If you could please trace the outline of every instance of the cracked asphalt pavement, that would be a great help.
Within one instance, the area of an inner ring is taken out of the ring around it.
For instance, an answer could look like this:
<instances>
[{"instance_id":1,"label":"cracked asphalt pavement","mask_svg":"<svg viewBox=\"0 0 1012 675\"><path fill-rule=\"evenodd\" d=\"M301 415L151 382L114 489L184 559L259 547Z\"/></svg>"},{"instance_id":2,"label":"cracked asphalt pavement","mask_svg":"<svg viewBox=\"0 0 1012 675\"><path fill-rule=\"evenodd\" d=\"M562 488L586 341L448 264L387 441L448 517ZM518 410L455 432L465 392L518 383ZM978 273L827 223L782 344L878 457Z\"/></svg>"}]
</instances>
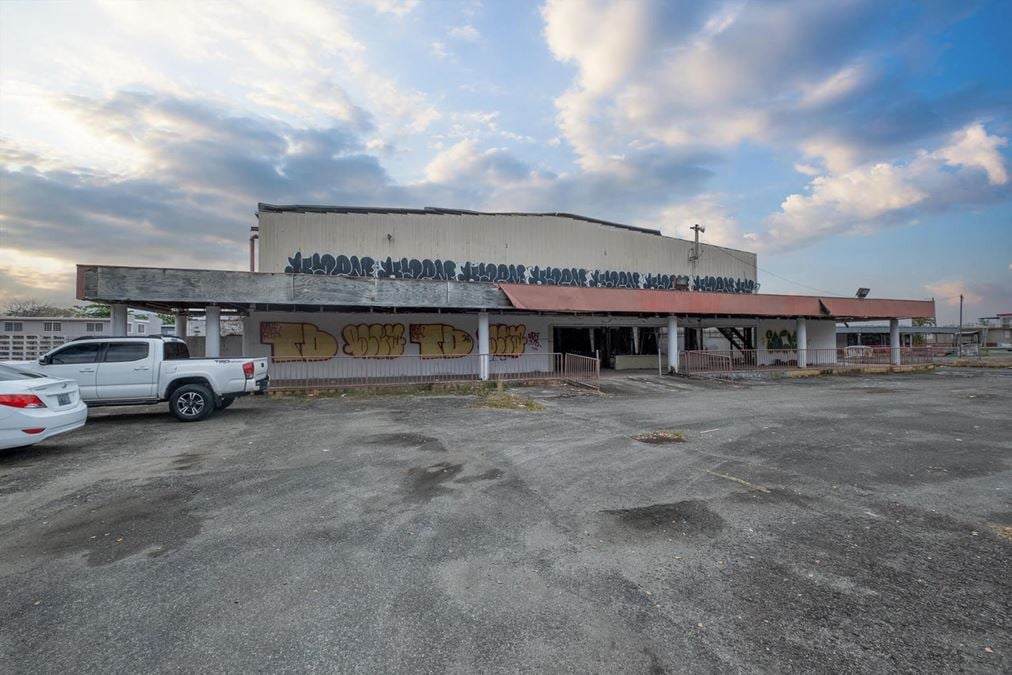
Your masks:
<instances>
[{"instance_id":1,"label":"cracked asphalt pavement","mask_svg":"<svg viewBox=\"0 0 1012 675\"><path fill-rule=\"evenodd\" d=\"M23 450L0 451L0 672L329 672L452 673L536 671L582 673L964 671L1012 671L1012 370L942 368L936 372L728 384L679 380L636 373L605 378L603 396L563 386L513 390L543 404L544 410L474 408L472 397L453 395L250 398L197 425L176 423L163 408L95 409L85 429ZM658 431L681 432L685 442L637 442L631 436Z\"/></svg>"}]
</instances>

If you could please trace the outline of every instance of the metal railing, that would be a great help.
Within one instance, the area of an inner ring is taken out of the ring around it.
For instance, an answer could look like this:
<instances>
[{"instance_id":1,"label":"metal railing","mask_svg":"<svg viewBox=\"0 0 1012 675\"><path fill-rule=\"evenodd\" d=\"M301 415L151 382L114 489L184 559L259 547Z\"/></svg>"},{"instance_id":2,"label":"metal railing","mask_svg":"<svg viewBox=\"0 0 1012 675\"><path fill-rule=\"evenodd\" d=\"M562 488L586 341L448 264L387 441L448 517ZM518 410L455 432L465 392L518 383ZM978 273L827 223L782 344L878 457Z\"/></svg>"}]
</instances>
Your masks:
<instances>
[{"instance_id":1,"label":"metal railing","mask_svg":"<svg viewBox=\"0 0 1012 675\"><path fill-rule=\"evenodd\" d=\"M679 372L686 374L742 372L757 372L779 370L814 368L818 369L856 367L868 365L891 365L893 348L856 346L836 349L781 349L684 351L680 353ZM929 364L934 362L934 351L929 347L903 347L898 349L901 364Z\"/></svg>"},{"instance_id":2,"label":"metal railing","mask_svg":"<svg viewBox=\"0 0 1012 675\"><path fill-rule=\"evenodd\" d=\"M600 390L600 362L598 358L566 353L564 357L563 368L564 378L568 381Z\"/></svg>"},{"instance_id":3,"label":"metal railing","mask_svg":"<svg viewBox=\"0 0 1012 675\"><path fill-rule=\"evenodd\" d=\"M437 356L403 355L395 357L371 356L337 356L325 359L289 357L270 357L271 390L292 391L335 388L479 382L483 371L487 372L490 381L567 381L599 389L599 361L595 358L559 353L534 353L514 355L489 355Z\"/></svg>"},{"instance_id":4,"label":"metal railing","mask_svg":"<svg viewBox=\"0 0 1012 675\"><path fill-rule=\"evenodd\" d=\"M270 363L271 390L299 390L369 386L407 385L413 384L465 382L479 380L479 355L472 355L450 358L427 358L415 355L395 357L365 356L360 357L340 356L324 359L289 357L272 357Z\"/></svg>"}]
</instances>

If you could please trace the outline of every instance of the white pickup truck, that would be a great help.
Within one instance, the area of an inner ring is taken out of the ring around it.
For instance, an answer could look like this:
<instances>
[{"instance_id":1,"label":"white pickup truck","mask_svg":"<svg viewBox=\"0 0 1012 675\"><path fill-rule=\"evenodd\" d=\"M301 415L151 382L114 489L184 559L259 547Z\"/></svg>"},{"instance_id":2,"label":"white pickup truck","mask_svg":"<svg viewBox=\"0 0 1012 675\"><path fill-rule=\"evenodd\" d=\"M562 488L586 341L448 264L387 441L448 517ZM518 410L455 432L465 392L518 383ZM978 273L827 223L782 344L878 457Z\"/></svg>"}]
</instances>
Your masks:
<instances>
[{"instance_id":1,"label":"white pickup truck","mask_svg":"<svg viewBox=\"0 0 1012 675\"><path fill-rule=\"evenodd\" d=\"M79 338L54 349L35 361L8 363L12 366L50 376L74 380L79 384L81 398L90 406L121 405L144 405L167 401L176 418L185 422L205 420L216 410L228 407L236 397L265 391L269 383L268 358L190 358L186 343L180 338L151 336L142 338Z\"/></svg>"}]
</instances>

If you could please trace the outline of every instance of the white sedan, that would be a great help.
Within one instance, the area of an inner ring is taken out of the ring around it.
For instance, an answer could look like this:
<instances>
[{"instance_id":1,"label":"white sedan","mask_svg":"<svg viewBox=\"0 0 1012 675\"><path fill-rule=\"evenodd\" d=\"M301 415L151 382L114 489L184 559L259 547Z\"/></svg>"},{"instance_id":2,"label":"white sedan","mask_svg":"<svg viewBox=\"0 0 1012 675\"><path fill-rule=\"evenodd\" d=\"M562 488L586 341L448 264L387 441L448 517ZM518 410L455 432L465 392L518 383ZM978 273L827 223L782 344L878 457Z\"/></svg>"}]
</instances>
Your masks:
<instances>
[{"instance_id":1,"label":"white sedan","mask_svg":"<svg viewBox=\"0 0 1012 675\"><path fill-rule=\"evenodd\" d=\"M8 366L0 365L0 449L4 449L32 445L55 435L74 430L84 426L88 412L87 406L81 399L77 383L71 380L44 376Z\"/></svg>"}]
</instances>

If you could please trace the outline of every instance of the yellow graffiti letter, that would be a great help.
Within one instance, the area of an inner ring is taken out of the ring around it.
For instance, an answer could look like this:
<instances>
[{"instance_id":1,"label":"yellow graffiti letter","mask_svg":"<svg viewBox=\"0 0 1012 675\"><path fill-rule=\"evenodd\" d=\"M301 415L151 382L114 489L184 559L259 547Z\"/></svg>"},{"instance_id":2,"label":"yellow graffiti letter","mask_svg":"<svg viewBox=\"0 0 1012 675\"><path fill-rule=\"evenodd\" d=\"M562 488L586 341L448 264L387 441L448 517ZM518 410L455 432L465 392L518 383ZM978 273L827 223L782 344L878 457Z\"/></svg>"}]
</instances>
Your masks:
<instances>
[{"instance_id":1,"label":"yellow graffiti letter","mask_svg":"<svg viewBox=\"0 0 1012 675\"><path fill-rule=\"evenodd\" d=\"M309 323L269 322L262 322L261 327L261 343L270 345L272 357L314 359L329 359L337 354L337 342L334 336Z\"/></svg>"},{"instance_id":2,"label":"yellow graffiti letter","mask_svg":"<svg viewBox=\"0 0 1012 675\"><path fill-rule=\"evenodd\" d=\"M403 336L405 327L401 324L351 324L344 327L342 333L345 343L343 350L344 354L357 357L374 356L393 358L402 355L406 341Z\"/></svg>"},{"instance_id":3,"label":"yellow graffiti letter","mask_svg":"<svg viewBox=\"0 0 1012 675\"><path fill-rule=\"evenodd\" d=\"M489 328L490 353L495 356L502 356L517 357L525 352L526 340L526 327L522 324L516 325L492 324Z\"/></svg>"},{"instance_id":4,"label":"yellow graffiti letter","mask_svg":"<svg viewBox=\"0 0 1012 675\"><path fill-rule=\"evenodd\" d=\"M467 332L449 325L441 324L410 324L410 338L412 342L418 345L420 354L423 358L464 356L471 353L473 349L473 340Z\"/></svg>"}]
</instances>

